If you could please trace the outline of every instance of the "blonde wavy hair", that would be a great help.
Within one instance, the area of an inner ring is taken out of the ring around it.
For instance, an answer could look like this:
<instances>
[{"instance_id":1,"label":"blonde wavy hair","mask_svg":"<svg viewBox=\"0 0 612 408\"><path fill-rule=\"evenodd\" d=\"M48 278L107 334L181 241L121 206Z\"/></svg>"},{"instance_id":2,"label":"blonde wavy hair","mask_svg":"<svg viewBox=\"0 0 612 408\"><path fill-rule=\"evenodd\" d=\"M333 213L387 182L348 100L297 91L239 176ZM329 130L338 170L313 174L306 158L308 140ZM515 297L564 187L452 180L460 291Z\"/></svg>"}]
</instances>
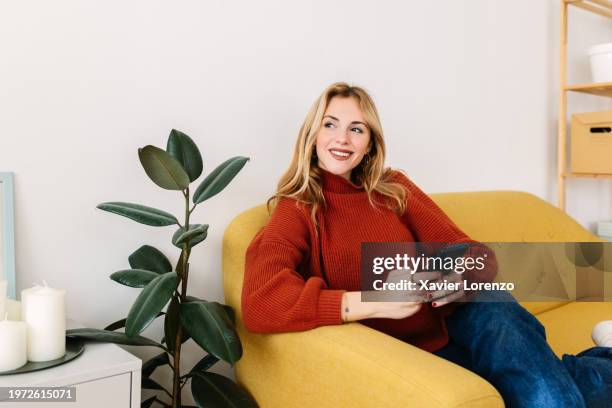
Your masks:
<instances>
[{"instance_id":1,"label":"blonde wavy hair","mask_svg":"<svg viewBox=\"0 0 612 408\"><path fill-rule=\"evenodd\" d=\"M299 203L311 206L311 217L314 225L317 226L316 214L319 207L326 207L322 186L322 172L318 166L315 151L316 137L322 123L324 114L333 96L354 98L360 108L370 132L371 150L351 172L351 179L355 184L362 185L367 193L370 204L375 208L382 204L375 201L375 193L388 198L383 205L400 215L405 211L405 203L407 192L402 184L391 181L394 172L399 171L384 167L385 157L385 145L382 128L377 110L371 97L363 88L342 82L337 82L327 87L314 103L310 109L302 125L294 148L293 157L288 169L281 178L278 184L276 193L267 200L267 211L271 213L270 206L276 206L283 197L295 199Z\"/></svg>"}]
</instances>

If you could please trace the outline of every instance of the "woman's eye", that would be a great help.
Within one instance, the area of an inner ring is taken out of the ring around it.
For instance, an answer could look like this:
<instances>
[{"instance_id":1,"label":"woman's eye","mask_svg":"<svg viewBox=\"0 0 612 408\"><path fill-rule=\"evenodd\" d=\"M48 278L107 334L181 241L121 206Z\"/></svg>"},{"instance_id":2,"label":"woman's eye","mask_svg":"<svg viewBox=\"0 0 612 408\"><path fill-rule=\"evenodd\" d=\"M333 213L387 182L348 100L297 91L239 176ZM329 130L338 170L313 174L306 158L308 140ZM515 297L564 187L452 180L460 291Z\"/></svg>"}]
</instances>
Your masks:
<instances>
[{"instance_id":1,"label":"woman's eye","mask_svg":"<svg viewBox=\"0 0 612 408\"><path fill-rule=\"evenodd\" d=\"M357 133L363 133L363 130L359 128L355 127L357 128L352 128L351 130Z\"/></svg>"},{"instance_id":2,"label":"woman's eye","mask_svg":"<svg viewBox=\"0 0 612 408\"><path fill-rule=\"evenodd\" d=\"M328 122L324 124L324 127L329 128L333 126L333 123L329 122Z\"/></svg>"}]
</instances>

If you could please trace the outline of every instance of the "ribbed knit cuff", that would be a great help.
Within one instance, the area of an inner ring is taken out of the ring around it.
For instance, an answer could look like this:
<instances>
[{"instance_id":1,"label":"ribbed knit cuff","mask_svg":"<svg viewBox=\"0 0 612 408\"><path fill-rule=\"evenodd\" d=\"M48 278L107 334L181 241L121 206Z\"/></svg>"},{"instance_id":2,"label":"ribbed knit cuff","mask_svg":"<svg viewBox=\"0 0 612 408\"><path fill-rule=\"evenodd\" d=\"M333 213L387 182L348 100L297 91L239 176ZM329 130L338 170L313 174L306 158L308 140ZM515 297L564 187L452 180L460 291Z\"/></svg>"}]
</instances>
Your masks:
<instances>
[{"instance_id":1,"label":"ribbed knit cuff","mask_svg":"<svg viewBox=\"0 0 612 408\"><path fill-rule=\"evenodd\" d=\"M343 323L341 316L342 297L346 290L335 290L325 289L321 291L318 299L316 320L317 326L332 325L339 325Z\"/></svg>"}]
</instances>

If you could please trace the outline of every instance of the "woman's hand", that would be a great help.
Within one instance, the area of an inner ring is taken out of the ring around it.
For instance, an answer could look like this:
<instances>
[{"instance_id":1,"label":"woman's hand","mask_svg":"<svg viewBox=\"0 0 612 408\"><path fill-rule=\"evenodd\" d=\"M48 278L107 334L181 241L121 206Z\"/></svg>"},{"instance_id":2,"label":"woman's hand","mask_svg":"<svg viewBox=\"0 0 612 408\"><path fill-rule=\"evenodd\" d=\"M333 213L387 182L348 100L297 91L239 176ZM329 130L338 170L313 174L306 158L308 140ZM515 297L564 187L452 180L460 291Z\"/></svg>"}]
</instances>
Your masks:
<instances>
[{"instance_id":1,"label":"woman's hand","mask_svg":"<svg viewBox=\"0 0 612 408\"><path fill-rule=\"evenodd\" d=\"M389 297L390 300L403 300L409 302L423 301L424 302L431 301L433 307L439 307L457 300L464 296L463 285L463 275L455 272L454 271L443 275L441 271L435 271L417 272L411 275L409 271L401 270L394 270L389 273L386 282L398 283L404 280L411 281L416 283L416 289L409 291L401 291L393 292ZM438 289L436 290L422 289L421 281L425 285L444 283L446 280L447 289Z\"/></svg>"},{"instance_id":2,"label":"woman's hand","mask_svg":"<svg viewBox=\"0 0 612 408\"><path fill-rule=\"evenodd\" d=\"M456 290L447 290L437 291L433 293L432 306L435 307L439 307L447 304L462 298L464 295L463 275L455 272L450 272L449 274L445 275L442 281L445 280L450 283L456 284L457 288Z\"/></svg>"}]
</instances>

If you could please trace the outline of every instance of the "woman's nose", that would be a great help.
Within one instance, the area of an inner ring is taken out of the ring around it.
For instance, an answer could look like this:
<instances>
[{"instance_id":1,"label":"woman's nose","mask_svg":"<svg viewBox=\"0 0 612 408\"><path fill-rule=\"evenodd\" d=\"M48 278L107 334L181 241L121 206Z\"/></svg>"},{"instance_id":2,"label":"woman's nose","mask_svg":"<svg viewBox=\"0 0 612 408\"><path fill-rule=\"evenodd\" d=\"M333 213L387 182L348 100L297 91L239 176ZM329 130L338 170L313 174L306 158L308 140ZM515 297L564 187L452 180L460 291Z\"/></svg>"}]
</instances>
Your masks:
<instances>
[{"instance_id":1,"label":"woman's nose","mask_svg":"<svg viewBox=\"0 0 612 408\"><path fill-rule=\"evenodd\" d=\"M347 129L339 132L338 131L337 140L339 142L345 143L348 142L349 138L349 130Z\"/></svg>"}]
</instances>

